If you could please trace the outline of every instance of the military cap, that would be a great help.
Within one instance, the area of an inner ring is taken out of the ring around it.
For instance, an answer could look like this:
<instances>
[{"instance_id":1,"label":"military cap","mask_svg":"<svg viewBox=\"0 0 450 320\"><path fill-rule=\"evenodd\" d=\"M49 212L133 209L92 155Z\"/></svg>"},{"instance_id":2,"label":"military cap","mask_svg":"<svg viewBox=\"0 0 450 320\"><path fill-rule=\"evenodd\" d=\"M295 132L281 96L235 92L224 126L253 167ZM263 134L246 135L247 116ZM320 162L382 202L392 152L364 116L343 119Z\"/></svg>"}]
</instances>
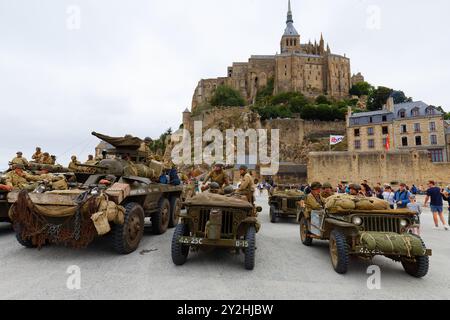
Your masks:
<instances>
[{"instance_id":1,"label":"military cap","mask_svg":"<svg viewBox=\"0 0 450 320\"><path fill-rule=\"evenodd\" d=\"M23 155L24 154L20 151L19 151L15 154L19 155Z\"/></svg>"},{"instance_id":2,"label":"military cap","mask_svg":"<svg viewBox=\"0 0 450 320\"><path fill-rule=\"evenodd\" d=\"M311 185L311 189L314 190L320 189L322 188L322 184L319 182L313 182Z\"/></svg>"},{"instance_id":3,"label":"military cap","mask_svg":"<svg viewBox=\"0 0 450 320\"><path fill-rule=\"evenodd\" d=\"M224 166L224 164L220 162L218 162L214 164L215 167L219 167L223 168Z\"/></svg>"},{"instance_id":4,"label":"military cap","mask_svg":"<svg viewBox=\"0 0 450 320\"><path fill-rule=\"evenodd\" d=\"M248 170L248 167L246 165L241 165L239 170L246 170L244 171Z\"/></svg>"},{"instance_id":5,"label":"military cap","mask_svg":"<svg viewBox=\"0 0 450 320\"><path fill-rule=\"evenodd\" d=\"M328 182L327 182L323 184L322 188L324 189L331 188L332 189L333 188L331 184Z\"/></svg>"}]
</instances>

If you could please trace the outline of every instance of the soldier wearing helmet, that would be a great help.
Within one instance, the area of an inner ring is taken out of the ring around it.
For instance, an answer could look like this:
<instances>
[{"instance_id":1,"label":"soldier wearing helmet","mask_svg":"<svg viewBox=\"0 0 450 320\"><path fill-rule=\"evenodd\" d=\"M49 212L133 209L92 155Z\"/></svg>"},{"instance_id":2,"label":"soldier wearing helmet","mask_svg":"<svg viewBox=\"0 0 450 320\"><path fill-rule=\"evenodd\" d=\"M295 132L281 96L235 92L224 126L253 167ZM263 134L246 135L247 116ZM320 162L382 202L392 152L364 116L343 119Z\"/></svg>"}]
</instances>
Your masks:
<instances>
[{"instance_id":1,"label":"soldier wearing helmet","mask_svg":"<svg viewBox=\"0 0 450 320\"><path fill-rule=\"evenodd\" d=\"M20 151L16 153L16 156L11 162L12 165L17 165L17 164L21 165L25 167L28 167L29 163L27 159L24 156L23 158L23 153Z\"/></svg>"},{"instance_id":2,"label":"soldier wearing helmet","mask_svg":"<svg viewBox=\"0 0 450 320\"><path fill-rule=\"evenodd\" d=\"M207 184L210 180L211 182L212 183L217 183L221 189L229 185L229 180L227 175L224 170L224 165L220 163L216 163L213 170L207 175L204 181L204 186L202 187L202 191L207 191L210 187L211 186Z\"/></svg>"},{"instance_id":3,"label":"soldier wearing helmet","mask_svg":"<svg viewBox=\"0 0 450 320\"><path fill-rule=\"evenodd\" d=\"M255 186L253 177L252 177L248 171L248 167L244 165L243 164L240 168L241 182L238 191L241 194L246 196L248 201L253 204L254 204L254 198Z\"/></svg>"},{"instance_id":4,"label":"soldier wearing helmet","mask_svg":"<svg viewBox=\"0 0 450 320\"><path fill-rule=\"evenodd\" d=\"M306 218L309 219L312 211L315 210L320 210L324 209L325 204L325 200L321 195L322 184L319 182L313 182L311 185L311 192L307 197L305 201L305 209L304 213Z\"/></svg>"},{"instance_id":5,"label":"soldier wearing helmet","mask_svg":"<svg viewBox=\"0 0 450 320\"><path fill-rule=\"evenodd\" d=\"M322 190L321 194L322 198L326 199L334 195L334 193L332 185L329 183L327 182L322 185Z\"/></svg>"}]
</instances>

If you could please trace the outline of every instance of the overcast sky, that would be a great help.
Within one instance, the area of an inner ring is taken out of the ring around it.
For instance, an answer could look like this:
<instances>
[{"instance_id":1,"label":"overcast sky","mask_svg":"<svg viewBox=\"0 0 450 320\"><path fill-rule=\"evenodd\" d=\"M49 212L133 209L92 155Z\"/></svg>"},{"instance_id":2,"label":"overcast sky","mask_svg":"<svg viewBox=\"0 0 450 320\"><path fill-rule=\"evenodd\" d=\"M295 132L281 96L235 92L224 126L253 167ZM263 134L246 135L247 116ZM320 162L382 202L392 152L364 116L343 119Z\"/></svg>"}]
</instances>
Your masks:
<instances>
[{"instance_id":1,"label":"overcast sky","mask_svg":"<svg viewBox=\"0 0 450 320\"><path fill-rule=\"evenodd\" d=\"M273 54L279 51L279 41L285 27L287 0L90 0L0 0L0 169L21 149L29 159L35 146L42 146L44 150L57 155L61 163L66 165L71 154L76 154L84 161L98 141L89 135L92 130L112 135L131 134L142 137L156 137L169 127L177 128L181 122L181 112L190 105L194 89L200 79L226 75L226 68L234 61L247 61L251 54ZM413 1L401 0L291 0L295 23L303 42L320 38L321 31L334 53L345 54L351 59L353 73L361 71L370 83L404 90L407 95L434 105L441 105L450 112L450 64L448 54L450 50L450 4L448 0Z\"/></svg>"}]
</instances>

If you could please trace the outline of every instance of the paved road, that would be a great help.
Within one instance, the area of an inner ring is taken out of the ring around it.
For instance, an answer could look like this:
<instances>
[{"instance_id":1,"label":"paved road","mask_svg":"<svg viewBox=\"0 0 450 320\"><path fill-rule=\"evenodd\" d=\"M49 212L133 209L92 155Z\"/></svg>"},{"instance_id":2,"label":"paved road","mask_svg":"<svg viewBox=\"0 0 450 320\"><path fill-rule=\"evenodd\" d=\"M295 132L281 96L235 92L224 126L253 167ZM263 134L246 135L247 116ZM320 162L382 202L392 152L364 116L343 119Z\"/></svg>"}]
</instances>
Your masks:
<instances>
[{"instance_id":1,"label":"paved road","mask_svg":"<svg viewBox=\"0 0 450 320\"><path fill-rule=\"evenodd\" d=\"M361 299L450 299L450 232L432 230L431 214L427 211L423 217L423 236L428 246L434 250L429 277L418 281L404 273L401 265L380 257L371 263L357 259L351 260L351 267L347 275L341 276L333 272L329 259L327 244L317 242L311 249L303 246L299 243L298 226L290 220L271 225L268 218L267 197L259 197L257 202L265 208L260 217L263 225L257 239L258 248L256 269L250 273L243 268L243 257L221 251L209 253L192 254L185 266L175 268L170 259L170 242L173 231L161 236L146 235L138 251L128 256L117 256L109 247L108 239L101 239L85 250L72 250L60 247L47 247L40 251L22 248L15 240L8 224L0 224L0 299L235 299L322 299L326 298ZM378 265L382 269L381 290L368 290L366 269L372 264ZM79 266L81 273L81 290L69 290L66 285L68 275L67 268L73 265Z\"/></svg>"}]
</instances>

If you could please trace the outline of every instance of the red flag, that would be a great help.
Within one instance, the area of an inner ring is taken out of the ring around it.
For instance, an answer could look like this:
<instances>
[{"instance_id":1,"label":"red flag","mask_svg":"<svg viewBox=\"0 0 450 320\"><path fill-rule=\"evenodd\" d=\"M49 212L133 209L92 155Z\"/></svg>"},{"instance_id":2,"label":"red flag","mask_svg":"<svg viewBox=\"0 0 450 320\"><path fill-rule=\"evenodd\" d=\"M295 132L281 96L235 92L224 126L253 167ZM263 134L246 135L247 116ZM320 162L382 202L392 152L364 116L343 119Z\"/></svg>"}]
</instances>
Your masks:
<instances>
[{"instance_id":1,"label":"red flag","mask_svg":"<svg viewBox=\"0 0 450 320\"><path fill-rule=\"evenodd\" d=\"M388 152L390 149L390 136L388 135L386 139L386 143L385 147Z\"/></svg>"}]
</instances>

